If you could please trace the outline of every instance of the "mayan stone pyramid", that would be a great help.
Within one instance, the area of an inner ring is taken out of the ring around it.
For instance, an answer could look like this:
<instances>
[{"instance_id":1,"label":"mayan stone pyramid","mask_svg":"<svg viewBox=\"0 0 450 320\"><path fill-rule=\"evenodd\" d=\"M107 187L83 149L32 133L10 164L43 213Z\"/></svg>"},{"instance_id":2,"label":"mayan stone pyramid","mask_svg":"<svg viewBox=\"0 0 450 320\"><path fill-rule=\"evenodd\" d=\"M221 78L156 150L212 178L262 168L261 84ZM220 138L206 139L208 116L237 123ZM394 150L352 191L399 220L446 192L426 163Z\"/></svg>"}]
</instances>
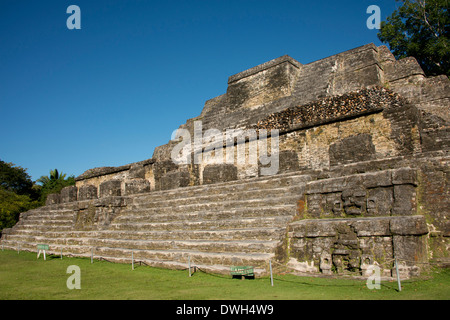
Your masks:
<instances>
[{"instance_id":1,"label":"mayan stone pyramid","mask_svg":"<svg viewBox=\"0 0 450 320\"><path fill-rule=\"evenodd\" d=\"M448 185L450 136L449 129L450 81L446 76L426 77L415 58L396 60L387 47L369 44L304 65L289 56L283 56L229 77L227 92L207 101L198 117L188 120L178 128L185 134L155 149L152 158L118 167L92 168L76 178L76 184L48 197L46 206L22 213L19 221L13 228L4 230L1 240L3 247L35 251L38 244L48 244L50 253L99 258L117 262L131 263L132 258L152 266L171 268L186 268L188 263L212 272L229 273L231 266L253 266L257 275L267 274L270 260L273 267L297 274L367 275L370 266L379 265L383 277L395 277L394 260L398 260L401 275L408 278L417 275L432 263L448 263L450 194ZM246 136L232 136L237 132Z\"/></svg>"}]
</instances>

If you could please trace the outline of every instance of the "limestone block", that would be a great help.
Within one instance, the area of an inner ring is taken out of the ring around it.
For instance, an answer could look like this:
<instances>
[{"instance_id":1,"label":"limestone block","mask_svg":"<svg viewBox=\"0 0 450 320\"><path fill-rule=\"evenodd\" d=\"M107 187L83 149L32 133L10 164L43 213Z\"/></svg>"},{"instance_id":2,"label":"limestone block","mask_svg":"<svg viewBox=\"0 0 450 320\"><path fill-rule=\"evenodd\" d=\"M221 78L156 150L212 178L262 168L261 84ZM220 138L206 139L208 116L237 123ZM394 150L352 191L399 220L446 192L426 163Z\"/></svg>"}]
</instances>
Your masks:
<instances>
[{"instance_id":1,"label":"limestone block","mask_svg":"<svg viewBox=\"0 0 450 320\"><path fill-rule=\"evenodd\" d=\"M428 229L426 221L424 216L410 216L406 217L396 217L391 218L390 223L390 232L394 235L404 235L402 236L411 235L423 235L428 233Z\"/></svg>"},{"instance_id":2,"label":"limestone block","mask_svg":"<svg viewBox=\"0 0 450 320\"><path fill-rule=\"evenodd\" d=\"M387 236L391 235L390 228L390 217L380 217L378 218L363 218L355 219L355 221L352 221L352 226L354 227L358 237L380 236Z\"/></svg>"},{"instance_id":3,"label":"limestone block","mask_svg":"<svg viewBox=\"0 0 450 320\"><path fill-rule=\"evenodd\" d=\"M237 180L237 167L231 164L213 164L205 166L203 173L203 184L210 184L230 181Z\"/></svg>"},{"instance_id":4,"label":"limestone block","mask_svg":"<svg viewBox=\"0 0 450 320\"><path fill-rule=\"evenodd\" d=\"M387 63L384 65L384 69L385 79L388 81L396 81L396 80L415 75L420 75L424 76L424 73L420 66L415 58L412 57L408 57L394 62Z\"/></svg>"},{"instance_id":5,"label":"limestone block","mask_svg":"<svg viewBox=\"0 0 450 320\"><path fill-rule=\"evenodd\" d=\"M343 210L347 216L359 216L363 214L366 210L366 189L361 186L357 186L352 188L348 188L343 191L341 196L343 201Z\"/></svg>"},{"instance_id":6,"label":"limestone block","mask_svg":"<svg viewBox=\"0 0 450 320\"><path fill-rule=\"evenodd\" d=\"M178 165L176 164L171 160L162 160L154 163L152 167L155 180L159 181L160 178L165 174L172 171L176 171L178 169Z\"/></svg>"},{"instance_id":7,"label":"limestone block","mask_svg":"<svg viewBox=\"0 0 450 320\"><path fill-rule=\"evenodd\" d=\"M379 57L380 62L383 62L396 61L395 57L389 49L384 45L382 45L378 47L378 51Z\"/></svg>"},{"instance_id":8,"label":"limestone block","mask_svg":"<svg viewBox=\"0 0 450 320\"><path fill-rule=\"evenodd\" d=\"M47 197L46 201L46 205L49 205L56 204L60 203L60 194L55 193L53 194L49 194Z\"/></svg>"},{"instance_id":9,"label":"limestone block","mask_svg":"<svg viewBox=\"0 0 450 320\"><path fill-rule=\"evenodd\" d=\"M189 186L190 182L190 176L189 172L183 171L173 171L165 174L161 177L160 182L160 186L161 190L166 190L180 188Z\"/></svg>"},{"instance_id":10,"label":"limestone block","mask_svg":"<svg viewBox=\"0 0 450 320\"><path fill-rule=\"evenodd\" d=\"M401 168L393 170L392 175L392 182L394 185L403 184L410 184L416 186L417 186L417 170L410 168Z\"/></svg>"},{"instance_id":11,"label":"limestone block","mask_svg":"<svg viewBox=\"0 0 450 320\"><path fill-rule=\"evenodd\" d=\"M332 274L332 257L330 253L324 252L321 255L320 259L320 263L319 267L320 269L323 274L328 274L328 275Z\"/></svg>"},{"instance_id":12,"label":"limestone block","mask_svg":"<svg viewBox=\"0 0 450 320\"><path fill-rule=\"evenodd\" d=\"M288 267L294 269L299 272L312 273L317 273L317 268L318 267L314 266L314 261L309 262L307 261L303 261L301 262L293 258L290 258L287 264Z\"/></svg>"},{"instance_id":13,"label":"limestone block","mask_svg":"<svg viewBox=\"0 0 450 320\"><path fill-rule=\"evenodd\" d=\"M98 189L96 186L92 185L84 185L80 187L79 186L78 195L78 200L82 201L83 200L88 200L97 199L98 197Z\"/></svg>"},{"instance_id":14,"label":"limestone block","mask_svg":"<svg viewBox=\"0 0 450 320\"><path fill-rule=\"evenodd\" d=\"M8 240L8 235L12 232L13 228L5 228L1 230L0 235L2 240Z\"/></svg>"},{"instance_id":15,"label":"limestone block","mask_svg":"<svg viewBox=\"0 0 450 320\"><path fill-rule=\"evenodd\" d=\"M125 193L126 195L143 193L150 192L150 182L144 179L132 179L134 180L129 180L125 182Z\"/></svg>"},{"instance_id":16,"label":"limestone block","mask_svg":"<svg viewBox=\"0 0 450 320\"><path fill-rule=\"evenodd\" d=\"M341 53L337 55L339 61L341 62L339 66L339 71L346 73L352 71L363 69L363 68L375 65L378 61L378 52L376 47L372 44L368 44L368 45L353 49L346 52Z\"/></svg>"},{"instance_id":17,"label":"limestone block","mask_svg":"<svg viewBox=\"0 0 450 320\"><path fill-rule=\"evenodd\" d=\"M415 213L416 205L416 199L415 194L416 196L415 187L412 185L394 185L394 202L392 210L392 215L412 215Z\"/></svg>"},{"instance_id":18,"label":"limestone block","mask_svg":"<svg viewBox=\"0 0 450 320\"><path fill-rule=\"evenodd\" d=\"M60 202L63 203L72 202L77 200L77 194L78 190L76 186L70 186L63 188L61 191L61 195Z\"/></svg>"},{"instance_id":19,"label":"limestone block","mask_svg":"<svg viewBox=\"0 0 450 320\"><path fill-rule=\"evenodd\" d=\"M330 145L329 149L330 165L331 166L352 162L366 161L370 160L375 159L375 147L372 141L372 136L368 134L359 134L357 135L351 136L340 140Z\"/></svg>"},{"instance_id":20,"label":"limestone block","mask_svg":"<svg viewBox=\"0 0 450 320\"><path fill-rule=\"evenodd\" d=\"M427 261L426 237L422 236L407 236L393 235L393 241L395 256L398 260L404 261L406 265L412 266L418 263Z\"/></svg>"},{"instance_id":21,"label":"limestone block","mask_svg":"<svg viewBox=\"0 0 450 320\"><path fill-rule=\"evenodd\" d=\"M366 202L366 208L367 214L364 216L389 216L391 213L391 208L394 200L393 197L393 187L378 187L376 188L368 189L367 192L368 192Z\"/></svg>"},{"instance_id":22,"label":"limestone block","mask_svg":"<svg viewBox=\"0 0 450 320\"><path fill-rule=\"evenodd\" d=\"M382 72L379 66L375 64L356 70L349 72L338 72L333 80L333 88L334 94L342 94L346 92L353 91L357 90L363 87L371 86L376 85L381 85Z\"/></svg>"},{"instance_id":23,"label":"limestone block","mask_svg":"<svg viewBox=\"0 0 450 320\"><path fill-rule=\"evenodd\" d=\"M283 173L287 172L296 171L300 169L299 163L298 156L295 150L284 150L279 152L279 168L278 173Z\"/></svg>"},{"instance_id":24,"label":"limestone block","mask_svg":"<svg viewBox=\"0 0 450 320\"><path fill-rule=\"evenodd\" d=\"M100 198L104 197L113 196L121 196L121 186L122 182L119 180L109 180L100 184L99 189L99 196Z\"/></svg>"},{"instance_id":25,"label":"limestone block","mask_svg":"<svg viewBox=\"0 0 450 320\"><path fill-rule=\"evenodd\" d=\"M302 238L303 237L333 237L337 235L336 224L343 223L342 220L327 219L323 219L317 220L313 219L311 220L302 220L295 222L290 225L290 230L292 230L294 237Z\"/></svg>"},{"instance_id":26,"label":"limestone block","mask_svg":"<svg viewBox=\"0 0 450 320\"><path fill-rule=\"evenodd\" d=\"M392 186L391 171L389 170L384 170L386 171L376 172L371 172L362 174L362 182L365 188L385 187Z\"/></svg>"},{"instance_id":27,"label":"limestone block","mask_svg":"<svg viewBox=\"0 0 450 320\"><path fill-rule=\"evenodd\" d=\"M248 108L263 104L289 95L291 94L294 82L301 67L300 63L288 56L283 56L237 74L230 77L228 81L227 96L227 107L229 111L239 108Z\"/></svg>"},{"instance_id":28,"label":"limestone block","mask_svg":"<svg viewBox=\"0 0 450 320\"><path fill-rule=\"evenodd\" d=\"M136 164L132 164L134 165L131 165L128 178L131 179L145 179L145 170L143 165Z\"/></svg>"}]
</instances>

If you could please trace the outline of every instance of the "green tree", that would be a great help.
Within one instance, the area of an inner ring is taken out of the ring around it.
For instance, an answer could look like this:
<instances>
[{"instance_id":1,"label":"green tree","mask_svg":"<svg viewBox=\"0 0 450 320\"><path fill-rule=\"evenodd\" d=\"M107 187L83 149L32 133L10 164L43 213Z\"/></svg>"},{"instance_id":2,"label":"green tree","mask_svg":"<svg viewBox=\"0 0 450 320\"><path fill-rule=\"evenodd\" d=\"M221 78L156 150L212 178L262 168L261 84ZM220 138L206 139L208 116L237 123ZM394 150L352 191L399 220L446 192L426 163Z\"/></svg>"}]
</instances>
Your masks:
<instances>
[{"instance_id":1,"label":"green tree","mask_svg":"<svg viewBox=\"0 0 450 320\"><path fill-rule=\"evenodd\" d=\"M6 190L0 187L0 232L5 228L9 228L15 225L19 218L20 213L30 210L38 205L37 201L32 201L29 196L25 195L19 195L11 191Z\"/></svg>"},{"instance_id":2,"label":"green tree","mask_svg":"<svg viewBox=\"0 0 450 320\"><path fill-rule=\"evenodd\" d=\"M61 189L67 186L75 185L75 177L72 175L66 178L66 174L60 172L56 169L51 170L49 176L41 176L36 182L41 184L41 198L40 200L41 204L45 204L46 199L49 194L56 193L60 193Z\"/></svg>"},{"instance_id":3,"label":"green tree","mask_svg":"<svg viewBox=\"0 0 450 320\"><path fill-rule=\"evenodd\" d=\"M400 7L391 14L386 21L381 22L378 38L383 42L388 44L395 57L399 59L409 56L415 57L427 76L431 76L444 74L450 77L450 16L449 12L450 0L395 0L402 3Z\"/></svg>"},{"instance_id":4,"label":"green tree","mask_svg":"<svg viewBox=\"0 0 450 320\"><path fill-rule=\"evenodd\" d=\"M38 207L39 190L34 184L30 177L26 172L26 169L24 169L11 163L7 163L1 160L0 161L0 231L6 228L12 227L18 220L20 213Z\"/></svg>"},{"instance_id":5,"label":"green tree","mask_svg":"<svg viewBox=\"0 0 450 320\"><path fill-rule=\"evenodd\" d=\"M19 195L27 195L34 200L38 199L39 193L29 175L27 174L25 169L12 163L8 163L0 160L0 186L5 190L11 191Z\"/></svg>"}]
</instances>

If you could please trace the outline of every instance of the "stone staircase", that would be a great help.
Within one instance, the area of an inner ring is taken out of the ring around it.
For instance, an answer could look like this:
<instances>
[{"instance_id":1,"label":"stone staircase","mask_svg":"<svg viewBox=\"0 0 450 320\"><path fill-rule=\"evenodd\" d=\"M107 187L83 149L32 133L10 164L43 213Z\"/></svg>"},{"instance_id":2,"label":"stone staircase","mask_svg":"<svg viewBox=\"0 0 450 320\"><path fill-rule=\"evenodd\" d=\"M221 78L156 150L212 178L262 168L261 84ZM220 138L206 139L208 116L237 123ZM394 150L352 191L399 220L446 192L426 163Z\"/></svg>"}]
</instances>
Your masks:
<instances>
[{"instance_id":1,"label":"stone staircase","mask_svg":"<svg viewBox=\"0 0 450 320\"><path fill-rule=\"evenodd\" d=\"M302 196L306 183L310 180L310 176L297 173L288 173L270 177L262 177L210 185L195 186L163 191L156 191L133 196L121 197L126 203L108 225L93 224L80 226L77 221L80 208L85 208L94 201L81 201L45 206L22 214L20 221L2 240L2 244L8 248L36 251L36 244L44 243L50 245L50 253L68 255L90 257L92 249L94 258L101 258L109 261L131 263L132 253L135 260L153 266L182 269L187 268L189 259L193 266L217 273L229 273L229 267L233 265L253 265L257 274L265 273L270 259L276 259L276 251L281 249L282 243L286 236L286 228L297 213L297 200Z\"/></svg>"}]
</instances>

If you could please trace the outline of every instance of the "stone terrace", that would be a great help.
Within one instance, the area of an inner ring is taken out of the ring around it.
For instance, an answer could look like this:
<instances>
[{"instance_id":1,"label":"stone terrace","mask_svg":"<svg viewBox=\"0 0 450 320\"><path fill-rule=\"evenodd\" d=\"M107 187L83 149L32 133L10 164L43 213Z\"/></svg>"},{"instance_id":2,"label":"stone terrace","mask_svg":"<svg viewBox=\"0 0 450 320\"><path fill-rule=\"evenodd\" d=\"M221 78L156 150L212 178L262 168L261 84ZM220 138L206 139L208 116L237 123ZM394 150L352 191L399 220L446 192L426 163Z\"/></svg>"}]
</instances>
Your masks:
<instances>
[{"instance_id":1,"label":"stone terrace","mask_svg":"<svg viewBox=\"0 0 450 320\"><path fill-rule=\"evenodd\" d=\"M3 230L1 242L4 247L35 251L37 243L49 244L52 253L89 257L92 251L95 257L130 264L131 256L150 265L171 268L186 268L189 259L195 266L218 273L228 273L232 265L253 265L258 275L267 273L269 260L297 274L367 275L368 266L378 265L384 277L395 277L394 259L399 259L401 277L415 276L432 263L449 263L449 224L450 192L448 183L450 134L449 118L450 82L446 76L426 77L414 58L396 60L386 47L369 44L304 65L289 56L282 56L228 78L227 92L206 102L201 114L179 126L194 135L195 124L201 122L203 134L210 128L223 132L227 129L279 129L279 134L278 165L278 174L263 176L264 163L218 163L208 160L215 150L202 145L204 156L199 163L175 164L170 154L179 141L172 141L156 148L151 159L121 166L90 169L76 179L76 185L48 197L46 206L23 213L14 228ZM223 146L225 153L236 152L243 144L248 150L260 141L247 140ZM277 138L270 136L264 141L270 146Z\"/></svg>"}]
</instances>

